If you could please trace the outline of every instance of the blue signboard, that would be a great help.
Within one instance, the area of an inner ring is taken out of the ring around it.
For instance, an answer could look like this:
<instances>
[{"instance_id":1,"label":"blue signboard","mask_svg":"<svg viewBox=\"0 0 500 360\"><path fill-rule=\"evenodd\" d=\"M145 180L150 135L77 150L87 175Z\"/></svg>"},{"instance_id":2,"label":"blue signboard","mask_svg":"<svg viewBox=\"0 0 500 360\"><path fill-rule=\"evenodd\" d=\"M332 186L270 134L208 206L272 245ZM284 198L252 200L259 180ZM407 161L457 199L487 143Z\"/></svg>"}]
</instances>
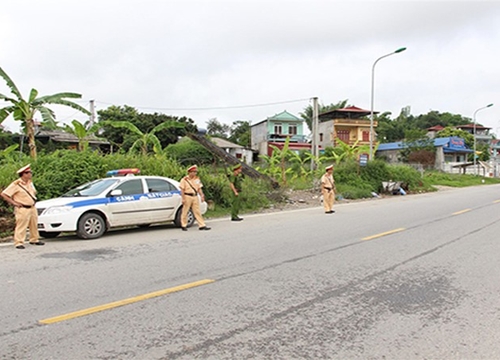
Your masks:
<instances>
[{"instance_id":1,"label":"blue signboard","mask_svg":"<svg viewBox=\"0 0 500 360\"><path fill-rule=\"evenodd\" d=\"M366 166L368 159L368 155L366 154L360 154L359 157L359 162L360 166Z\"/></svg>"}]
</instances>

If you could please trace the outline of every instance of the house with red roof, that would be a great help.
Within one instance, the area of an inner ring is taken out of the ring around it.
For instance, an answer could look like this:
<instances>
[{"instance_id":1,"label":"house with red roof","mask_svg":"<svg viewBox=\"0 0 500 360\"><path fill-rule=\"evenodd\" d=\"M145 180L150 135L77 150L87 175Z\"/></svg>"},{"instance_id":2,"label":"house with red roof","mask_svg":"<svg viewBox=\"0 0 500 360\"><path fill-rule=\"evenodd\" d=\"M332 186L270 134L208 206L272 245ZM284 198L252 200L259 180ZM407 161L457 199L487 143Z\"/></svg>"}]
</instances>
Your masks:
<instances>
[{"instance_id":1,"label":"house with red roof","mask_svg":"<svg viewBox=\"0 0 500 360\"><path fill-rule=\"evenodd\" d=\"M369 145L370 141L370 118L371 111L359 108L355 106L351 106L345 108L332 110L319 114L319 122L318 126L319 144L320 148L333 147L337 146L337 139L347 144L353 145L357 142L358 145ZM374 120L373 125L373 144L376 144L376 134L375 129L378 123ZM376 115L378 112L374 112Z\"/></svg>"},{"instance_id":2,"label":"house with red roof","mask_svg":"<svg viewBox=\"0 0 500 360\"><path fill-rule=\"evenodd\" d=\"M442 130L444 129L444 127L440 125L438 125L428 128L427 129L427 135L430 139L434 139L435 138L437 133Z\"/></svg>"}]
</instances>

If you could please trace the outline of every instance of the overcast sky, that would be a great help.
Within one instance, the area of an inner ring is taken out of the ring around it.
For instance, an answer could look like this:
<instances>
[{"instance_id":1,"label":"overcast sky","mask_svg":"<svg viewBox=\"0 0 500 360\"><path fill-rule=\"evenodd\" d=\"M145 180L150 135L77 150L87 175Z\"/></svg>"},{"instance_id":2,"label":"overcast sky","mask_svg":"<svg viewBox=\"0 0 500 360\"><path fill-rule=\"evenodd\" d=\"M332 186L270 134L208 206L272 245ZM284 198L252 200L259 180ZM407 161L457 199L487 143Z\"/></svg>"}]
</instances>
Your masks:
<instances>
[{"instance_id":1,"label":"overcast sky","mask_svg":"<svg viewBox=\"0 0 500 360\"><path fill-rule=\"evenodd\" d=\"M0 10L0 65L15 82L24 96L28 97L31 88L36 88L42 96L67 91L80 93L84 96L78 103L88 108L90 100L95 100L97 111L112 105L130 105L141 112L190 117L202 128L211 117L229 125L239 119L256 123L284 110L298 116L315 96L325 105L347 99L349 104L370 110L372 67L376 59L401 47L407 47L407 51L382 59L375 67L374 109L380 112L390 111L394 119L404 106L410 106L412 115L425 114L431 110L460 114L472 119L476 110L491 103L496 105L478 112L475 120L500 134L500 1L373 1L267 0L263 1L237 0L228 1L206 0L90 0L82 1L60 0L10 0L2 2ZM55 107L57 120L68 124L72 119L87 121L87 117L73 110ZM14 132L19 128L11 118L2 124ZM0 78L0 93L11 94L8 88Z\"/></svg>"}]
</instances>

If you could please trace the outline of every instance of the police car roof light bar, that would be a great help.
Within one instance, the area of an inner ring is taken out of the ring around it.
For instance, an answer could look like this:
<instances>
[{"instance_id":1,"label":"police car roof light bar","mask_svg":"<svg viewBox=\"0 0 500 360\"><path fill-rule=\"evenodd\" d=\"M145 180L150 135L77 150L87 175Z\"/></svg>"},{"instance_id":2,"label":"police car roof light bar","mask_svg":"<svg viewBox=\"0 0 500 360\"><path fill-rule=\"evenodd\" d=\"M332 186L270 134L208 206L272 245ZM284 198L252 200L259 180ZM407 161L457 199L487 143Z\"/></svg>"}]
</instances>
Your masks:
<instances>
[{"instance_id":1,"label":"police car roof light bar","mask_svg":"<svg viewBox=\"0 0 500 360\"><path fill-rule=\"evenodd\" d=\"M106 174L106 176L122 176L139 174L140 173L140 169L136 168L130 168L126 169L121 169L108 171Z\"/></svg>"}]
</instances>

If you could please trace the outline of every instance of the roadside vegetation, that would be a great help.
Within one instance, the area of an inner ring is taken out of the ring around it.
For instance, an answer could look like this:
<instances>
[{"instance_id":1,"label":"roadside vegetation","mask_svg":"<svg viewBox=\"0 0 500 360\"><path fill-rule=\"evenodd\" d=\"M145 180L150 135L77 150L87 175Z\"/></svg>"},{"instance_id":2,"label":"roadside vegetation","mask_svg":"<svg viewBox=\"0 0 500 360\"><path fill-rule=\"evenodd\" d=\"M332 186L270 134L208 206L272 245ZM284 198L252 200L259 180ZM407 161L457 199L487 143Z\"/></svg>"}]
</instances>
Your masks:
<instances>
[{"instance_id":1,"label":"roadside vegetation","mask_svg":"<svg viewBox=\"0 0 500 360\"><path fill-rule=\"evenodd\" d=\"M142 113L130 106L110 106L104 110L99 110L97 122L82 123L74 119L70 125L59 126L55 120L55 113L48 106L63 105L89 115L89 111L71 100L81 98L80 94L67 92L39 97L37 90L32 89L28 98L24 98L11 78L0 67L0 74L12 95L0 94L0 100L8 105L0 108L0 125L9 115L21 123L22 134L13 134L0 128L0 191L16 178L16 170L30 162L34 173L33 179L38 191L40 200L56 197L85 182L104 177L108 170L126 168L139 168L142 175L158 175L180 180L190 165L197 164L209 205L208 216L220 216L229 214L230 189L227 178L228 166L198 143L190 139L187 135L198 131L194 121L186 117L178 117L155 113ZM271 181L257 180L248 177L244 179L242 197L243 211L256 211L287 200L288 194L294 190L310 190L319 194L319 180L326 166L333 164L338 196L347 199L369 198L383 191L382 181L399 181L407 194L434 191L434 185L465 186L498 183L500 179L465 175L444 174L436 171L416 171L409 163L432 166L435 156L423 129L438 125L444 127L436 136L462 136L469 146L473 138L464 131L457 133L453 125L471 123L470 119L457 115L432 111L427 114L412 116L405 107L395 119L390 119L390 112L377 115L379 139L385 142L404 140L408 145L401 157L402 165L390 165L382 159L376 159L360 167L359 156L370 152L367 146L345 144L337 139L337 147L326 148L317 158L308 151L296 152L289 150L287 141L282 149L275 147L272 156L262 156L253 166L260 172L279 184L278 188L272 186ZM219 137L250 148L250 121L238 120L231 125L221 124L215 117L207 122L207 137ZM76 136L78 143L73 149L67 149L67 144L47 142L42 144L35 136L36 130L43 129L59 129ZM12 209L0 201L0 237L10 234L14 227ZM89 147L89 140L98 138L111 143L110 154ZM320 112L349 106L347 99L336 104L320 105ZM300 115L311 128L312 109L309 104ZM489 151L481 145L478 149L479 160L489 160ZM42 122L38 123L34 120L35 114L42 116Z\"/></svg>"},{"instance_id":2,"label":"roadside vegetation","mask_svg":"<svg viewBox=\"0 0 500 360\"><path fill-rule=\"evenodd\" d=\"M199 174L204 184L204 191L211 206L207 216L212 217L223 216L229 214L230 202L230 192L227 176L228 170L225 165L218 162L191 140L185 139L181 145L186 154L190 154L195 158L183 158L179 153L166 151L155 154L130 153L102 154L96 151L56 150L47 154L42 151L35 160L24 154L14 151L15 147L0 150L0 188L4 188L16 178L16 170L29 162L34 172L34 181L41 200L57 197L74 187L92 180L104 177L108 170L124 168L140 168L141 174L164 176L179 180L185 175L187 167L199 157L206 156L206 161L200 167ZM335 163L334 176L336 180L338 196L347 199L369 198L382 191L382 182L392 180L401 182L409 194L436 190L433 185L441 185L459 187L486 184L499 183L500 179L492 178L484 178L468 175L448 174L432 171L421 173L408 165L389 165L382 160L369 161L363 168L353 157L345 156L339 161L334 149L329 150L330 154L313 160L315 169L311 169L311 154L306 152L299 154L286 150L276 151L272 157L263 159L257 168L280 184L279 188L273 188L270 182L244 177L242 197L244 207L243 212L255 211L286 201L290 190L310 190L319 192L319 180L324 171L325 166ZM2 202L0 206L0 237L10 235L14 226L12 209Z\"/></svg>"}]
</instances>

